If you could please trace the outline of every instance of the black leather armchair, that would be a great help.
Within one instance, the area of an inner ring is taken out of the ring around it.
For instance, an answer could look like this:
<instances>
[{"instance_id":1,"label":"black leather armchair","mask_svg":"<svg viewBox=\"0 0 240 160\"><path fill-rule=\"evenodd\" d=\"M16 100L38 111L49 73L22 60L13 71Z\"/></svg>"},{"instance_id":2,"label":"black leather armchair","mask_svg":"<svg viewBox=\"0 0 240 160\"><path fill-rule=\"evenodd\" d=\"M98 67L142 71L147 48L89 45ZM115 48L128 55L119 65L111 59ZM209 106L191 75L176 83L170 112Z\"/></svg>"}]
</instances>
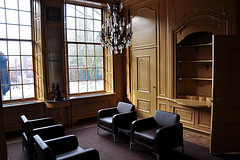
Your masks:
<instances>
[{"instance_id":1,"label":"black leather armchair","mask_svg":"<svg viewBox=\"0 0 240 160\"><path fill-rule=\"evenodd\" d=\"M65 160L63 159L70 160L99 160L99 154L97 150L92 148L86 149L82 149L82 148L78 146L78 140L76 136L72 135L65 136L52 139L51 139L44 141L42 139L39 135L35 135L34 137L35 145L35 159L44 160Z\"/></svg>"},{"instance_id":2,"label":"black leather armchair","mask_svg":"<svg viewBox=\"0 0 240 160\"><path fill-rule=\"evenodd\" d=\"M129 103L121 102L119 102L117 106L118 107L102 109L98 111L97 126L97 134L100 128L105 130L113 134L114 142L116 142L116 138L118 134L118 127L125 128L131 128L131 123L138 118L137 117L135 110L135 106Z\"/></svg>"},{"instance_id":3,"label":"black leather armchair","mask_svg":"<svg viewBox=\"0 0 240 160\"><path fill-rule=\"evenodd\" d=\"M132 145L135 144L143 147L157 155L157 159L159 159L159 155L177 147L182 146L182 152L183 150L183 128L182 123L178 122L180 121L180 117L178 114L157 110L155 113L154 117L147 118L134 121L132 124L131 132L130 145L130 150L132 150Z\"/></svg>"},{"instance_id":4,"label":"black leather armchair","mask_svg":"<svg viewBox=\"0 0 240 160\"><path fill-rule=\"evenodd\" d=\"M64 127L61 125L60 124L56 125L55 126L54 121L51 117L45 118L36 119L32 120L28 120L25 115L23 115L21 116L22 124L22 132L23 130L22 137L22 149L27 151L28 155L32 156L34 152L34 147L33 136L37 134L39 134L44 140L58 137L66 135L65 134Z\"/></svg>"}]
</instances>

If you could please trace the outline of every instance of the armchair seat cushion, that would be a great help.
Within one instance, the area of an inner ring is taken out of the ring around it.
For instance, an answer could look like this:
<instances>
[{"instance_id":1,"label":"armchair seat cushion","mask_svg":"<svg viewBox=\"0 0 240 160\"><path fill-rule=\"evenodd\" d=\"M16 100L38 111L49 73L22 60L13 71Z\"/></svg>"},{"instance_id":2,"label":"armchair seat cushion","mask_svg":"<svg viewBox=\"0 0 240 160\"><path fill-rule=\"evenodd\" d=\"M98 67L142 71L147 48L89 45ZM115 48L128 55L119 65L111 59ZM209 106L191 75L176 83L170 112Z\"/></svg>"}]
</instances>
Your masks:
<instances>
[{"instance_id":1,"label":"armchair seat cushion","mask_svg":"<svg viewBox=\"0 0 240 160\"><path fill-rule=\"evenodd\" d=\"M103 117L105 118L100 118L99 123L109 128L113 127L112 126L112 123L113 117Z\"/></svg>"},{"instance_id":2,"label":"armchair seat cushion","mask_svg":"<svg viewBox=\"0 0 240 160\"><path fill-rule=\"evenodd\" d=\"M134 131L134 139L142 143L146 144L150 146L154 146L156 134L156 131L160 128L158 127L154 127L146 130Z\"/></svg>"}]
</instances>

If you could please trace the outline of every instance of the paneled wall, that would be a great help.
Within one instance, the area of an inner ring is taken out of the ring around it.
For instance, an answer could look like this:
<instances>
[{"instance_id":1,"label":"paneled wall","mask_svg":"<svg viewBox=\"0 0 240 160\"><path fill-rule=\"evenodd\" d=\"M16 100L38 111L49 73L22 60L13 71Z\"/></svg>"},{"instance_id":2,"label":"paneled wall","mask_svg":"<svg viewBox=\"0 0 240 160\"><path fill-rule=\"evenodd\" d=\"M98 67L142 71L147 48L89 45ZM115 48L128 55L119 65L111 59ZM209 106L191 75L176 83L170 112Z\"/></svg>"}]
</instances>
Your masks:
<instances>
[{"instance_id":1,"label":"paneled wall","mask_svg":"<svg viewBox=\"0 0 240 160\"><path fill-rule=\"evenodd\" d=\"M129 7L131 24L132 24L133 34L133 45L130 51L130 58L126 61L131 61L126 66L131 68L128 76L131 80L128 91L127 95L131 95L130 98L137 108L138 114L140 116L147 117L152 115L156 109L173 112L181 114L187 127L196 129L205 132L210 133L211 119L210 109L195 109L190 107L184 108L186 106L178 105L171 100L176 98L176 66L175 62L176 58L176 44L180 42L184 38L191 33L203 31L207 31L217 35L221 34L226 35L233 35L239 32L238 22L239 16L239 2L235 0L225 1L227 0L203 0L199 1L185 0L144 0L137 3L131 3ZM152 57L156 60L153 62Z\"/></svg>"}]
</instances>

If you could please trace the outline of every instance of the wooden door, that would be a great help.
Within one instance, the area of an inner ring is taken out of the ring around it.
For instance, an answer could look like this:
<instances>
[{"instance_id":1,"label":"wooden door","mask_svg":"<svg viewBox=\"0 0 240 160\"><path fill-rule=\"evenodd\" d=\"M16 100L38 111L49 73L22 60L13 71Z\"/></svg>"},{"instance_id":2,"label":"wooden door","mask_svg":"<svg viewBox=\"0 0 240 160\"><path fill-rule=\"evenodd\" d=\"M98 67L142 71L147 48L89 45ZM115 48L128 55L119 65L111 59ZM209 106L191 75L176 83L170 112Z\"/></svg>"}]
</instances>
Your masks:
<instances>
[{"instance_id":1,"label":"wooden door","mask_svg":"<svg viewBox=\"0 0 240 160\"><path fill-rule=\"evenodd\" d=\"M215 153L240 152L240 65L240 36L222 36L218 35L213 37L213 74L213 97L212 120L211 142L210 149L210 153Z\"/></svg>"},{"instance_id":2,"label":"wooden door","mask_svg":"<svg viewBox=\"0 0 240 160\"><path fill-rule=\"evenodd\" d=\"M132 79L133 89L133 101L136 107L138 116L143 117L147 117L151 116L155 113L156 105L156 48L149 48L151 49L137 50L133 50L132 53L132 63L133 75Z\"/></svg>"}]
</instances>

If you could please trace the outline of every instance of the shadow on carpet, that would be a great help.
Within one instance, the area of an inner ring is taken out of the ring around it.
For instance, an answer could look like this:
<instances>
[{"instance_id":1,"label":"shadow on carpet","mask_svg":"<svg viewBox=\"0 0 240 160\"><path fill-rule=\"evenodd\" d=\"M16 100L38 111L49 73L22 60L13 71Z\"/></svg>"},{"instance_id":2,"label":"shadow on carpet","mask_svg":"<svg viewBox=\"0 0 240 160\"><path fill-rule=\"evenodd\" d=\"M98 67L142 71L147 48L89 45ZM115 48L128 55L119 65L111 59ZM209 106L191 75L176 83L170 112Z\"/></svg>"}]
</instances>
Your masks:
<instances>
[{"instance_id":1,"label":"shadow on carpet","mask_svg":"<svg viewBox=\"0 0 240 160\"><path fill-rule=\"evenodd\" d=\"M100 129L99 134L96 134L96 126L92 127L81 129L66 132L69 135L76 135L78 138L79 146L85 149L90 148L94 148L98 150L100 155L100 160L156 160L156 156L149 152L138 146L134 145L132 151L129 150L129 138L121 134L118 143L114 143L112 135L105 131ZM184 154L182 153L182 149L183 148L179 147L165 154L160 157L161 160L238 160L240 159L239 155L220 155L214 156L208 153L208 148L203 147L186 141L184 141ZM27 156L26 152L22 151L21 146L21 142L17 142L7 145L8 153L9 160L27 160Z\"/></svg>"}]
</instances>

